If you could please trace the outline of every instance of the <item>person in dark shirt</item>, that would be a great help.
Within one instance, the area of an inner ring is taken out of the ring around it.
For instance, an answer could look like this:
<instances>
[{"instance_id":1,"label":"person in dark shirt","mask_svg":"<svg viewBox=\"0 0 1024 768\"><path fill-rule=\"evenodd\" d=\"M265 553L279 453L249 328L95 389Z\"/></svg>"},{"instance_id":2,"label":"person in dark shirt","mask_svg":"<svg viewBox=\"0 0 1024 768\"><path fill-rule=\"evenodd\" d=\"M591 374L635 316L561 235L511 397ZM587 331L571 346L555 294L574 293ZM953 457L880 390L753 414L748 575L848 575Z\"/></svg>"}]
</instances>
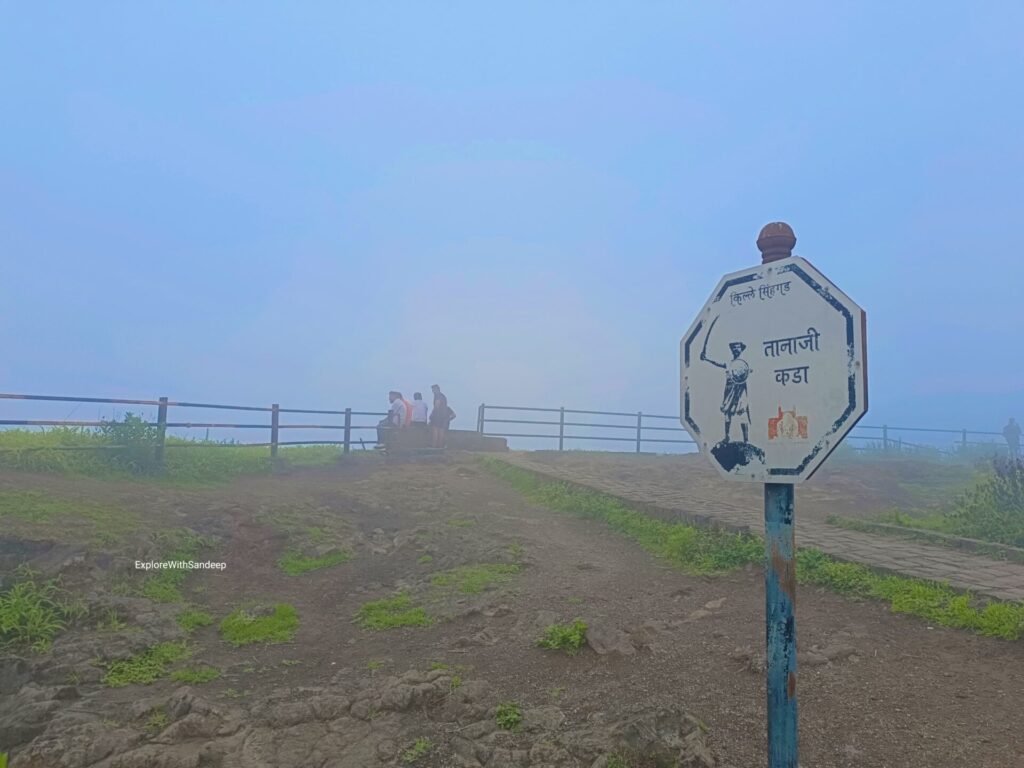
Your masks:
<instances>
[{"instance_id":1,"label":"person in dark shirt","mask_svg":"<svg viewBox=\"0 0 1024 768\"><path fill-rule=\"evenodd\" d=\"M446 437L451 420L456 416L448 404L447 398L441 391L439 385L435 384L431 386L433 394L433 407L429 420L432 430L432 447L436 449L444 449L446 441Z\"/></svg>"}]
</instances>

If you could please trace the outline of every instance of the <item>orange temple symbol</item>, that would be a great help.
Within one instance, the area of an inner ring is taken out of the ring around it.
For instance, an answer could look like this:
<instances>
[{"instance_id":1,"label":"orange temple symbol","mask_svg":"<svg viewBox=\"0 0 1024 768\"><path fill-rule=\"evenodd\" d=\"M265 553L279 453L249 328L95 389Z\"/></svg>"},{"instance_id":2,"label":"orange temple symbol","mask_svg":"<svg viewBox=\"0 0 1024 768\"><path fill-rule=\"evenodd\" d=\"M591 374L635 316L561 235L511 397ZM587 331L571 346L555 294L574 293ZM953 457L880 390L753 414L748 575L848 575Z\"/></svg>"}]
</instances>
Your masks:
<instances>
[{"instance_id":1,"label":"orange temple symbol","mask_svg":"<svg viewBox=\"0 0 1024 768\"><path fill-rule=\"evenodd\" d=\"M783 411L779 405L777 417L769 418L768 423L768 440L774 440L780 437L789 439L808 438L808 421L806 416L798 416L796 410Z\"/></svg>"}]
</instances>

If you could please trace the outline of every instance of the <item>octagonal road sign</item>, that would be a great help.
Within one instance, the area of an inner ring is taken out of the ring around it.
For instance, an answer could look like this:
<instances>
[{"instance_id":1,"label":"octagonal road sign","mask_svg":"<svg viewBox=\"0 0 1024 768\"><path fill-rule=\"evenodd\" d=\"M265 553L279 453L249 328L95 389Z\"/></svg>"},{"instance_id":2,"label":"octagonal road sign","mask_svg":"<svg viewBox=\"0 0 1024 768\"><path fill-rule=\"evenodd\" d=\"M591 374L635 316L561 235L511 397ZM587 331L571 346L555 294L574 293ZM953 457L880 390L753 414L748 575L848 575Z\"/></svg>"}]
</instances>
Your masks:
<instances>
[{"instance_id":1,"label":"octagonal road sign","mask_svg":"<svg viewBox=\"0 0 1024 768\"><path fill-rule=\"evenodd\" d=\"M809 478L867 410L866 361L866 318L863 310L803 258L791 256L724 276L681 341L681 423L720 472L730 479L775 483L799 483Z\"/></svg>"}]
</instances>

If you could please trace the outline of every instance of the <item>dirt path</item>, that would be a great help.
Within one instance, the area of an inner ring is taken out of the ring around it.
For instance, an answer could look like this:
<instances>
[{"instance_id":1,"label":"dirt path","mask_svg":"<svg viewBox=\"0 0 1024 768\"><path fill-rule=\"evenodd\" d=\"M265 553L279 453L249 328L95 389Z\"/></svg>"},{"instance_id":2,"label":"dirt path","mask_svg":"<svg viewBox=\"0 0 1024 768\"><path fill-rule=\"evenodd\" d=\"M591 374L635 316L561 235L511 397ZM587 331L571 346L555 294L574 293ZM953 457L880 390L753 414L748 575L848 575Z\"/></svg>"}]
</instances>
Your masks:
<instances>
[{"instance_id":1,"label":"dirt path","mask_svg":"<svg viewBox=\"0 0 1024 768\"><path fill-rule=\"evenodd\" d=\"M717 579L685 576L603 526L529 505L466 458L426 464L393 464L369 474L313 474L244 481L214 491L161 491L161 514L175 509L196 526L222 530L227 572L197 574L188 581L190 596L219 618L244 601L289 602L296 606L302 623L292 643L234 648L221 641L214 626L195 632L196 660L224 669L221 679L196 687L207 700L242 709L241 722L259 724L263 704L284 697L291 705L440 664L458 666L462 678L482 681L476 692L489 706L511 699L532 710L555 708L566 721L554 729L564 732L645 707L683 708L707 724L707 741L723 765L746 768L764 764L764 676L759 670L764 608L761 574L754 568ZM808 766L1007 768L1024 764L1024 644L981 638L891 614L879 604L851 601L820 590L800 589L797 608L800 637L801 764ZM384 745L419 728L431 728L439 748L417 766L474 765L456 752L457 738L433 709L374 717L337 721L326 730L265 718L275 733L223 736L224 765L289 765L238 758L262 738L301 764L322 768L351 768L401 764L400 753ZM290 578L275 566L288 541L270 524L276 514L311 514L328 509L348 526L355 558L341 565ZM390 596L403 588L441 619L434 625L377 632L359 628L351 619L364 602ZM173 697L178 686L165 679L147 687L78 686L76 709L129 724L141 698ZM478 594L444 593L429 583L433 574L478 563L519 563L521 573ZM574 657L535 646L543 625L578 616L587 621L596 644ZM372 759L334 758L313 746L352 729L389 730L388 741L376 741ZM162 737L132 749L179 749L178 742ZM526 759L516 765L579 765ZM506 765L495 756L475 765ZM130 504L131 491L120 489L120 500Z\"/></svg>"},{"instance_id":2,"label":"dirt path","mask_svg":"<svg viewBox=\"0 0 1024 768\"><path fill-rule=\"evenodd\" d=\"M876 474L893 471L880 462L873 464L849 465L800 489L797 505L796 536L798 546L816 548L837 558L922 579L947 582L955 588L1006 601L1024 600L1024 565L919 542L845 529L823 522L829 513L856 518L894 506L892 499L905 497L892 477L875 478ZM601 454L583 456L536 452L509 454L507 461L553 479L570 481L657 509L665 518L700 518L715 521L733 528L763 533L763 504L759 486L745 483L730 483L719 478L701 457L621 457L618 463Z\"/></svg>"}]
</instances>

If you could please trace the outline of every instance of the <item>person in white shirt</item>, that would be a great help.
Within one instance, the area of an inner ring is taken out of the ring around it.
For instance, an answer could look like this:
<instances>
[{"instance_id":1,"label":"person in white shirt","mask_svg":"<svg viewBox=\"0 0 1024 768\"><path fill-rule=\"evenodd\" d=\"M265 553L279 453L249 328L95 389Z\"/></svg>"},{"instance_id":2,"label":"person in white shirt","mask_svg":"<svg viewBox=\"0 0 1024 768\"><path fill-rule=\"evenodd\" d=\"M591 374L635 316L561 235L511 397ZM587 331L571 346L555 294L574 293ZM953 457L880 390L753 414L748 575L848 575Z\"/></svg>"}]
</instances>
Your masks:
<instances>
[{"instance_id":1,"label":"person in white shirt","mask_svg":"<svg viewBox=\"0 0 1024 768\"><path fill-rule=\"evenodd\" d=\"M377 428L378 439L376 448L381 448L385 447L386 434L388 430L401 428L406 424L407 420L406 404L399 391L389 391L389 397L390 405L388 411L388 415L378 423Z\"/></svg>"},{"instance_id":2,"label":"person in white shirt","mask_svg":"<svg viewBox=\"0 0 1024 768\"><path fill-rule=\"evenodd\" d=\"M423 399L421 393L417 392L413 394L412 411L412 425L421 428L426 427L428 420L428 407L426 403Z\"/></svg>"}]
</instances>

